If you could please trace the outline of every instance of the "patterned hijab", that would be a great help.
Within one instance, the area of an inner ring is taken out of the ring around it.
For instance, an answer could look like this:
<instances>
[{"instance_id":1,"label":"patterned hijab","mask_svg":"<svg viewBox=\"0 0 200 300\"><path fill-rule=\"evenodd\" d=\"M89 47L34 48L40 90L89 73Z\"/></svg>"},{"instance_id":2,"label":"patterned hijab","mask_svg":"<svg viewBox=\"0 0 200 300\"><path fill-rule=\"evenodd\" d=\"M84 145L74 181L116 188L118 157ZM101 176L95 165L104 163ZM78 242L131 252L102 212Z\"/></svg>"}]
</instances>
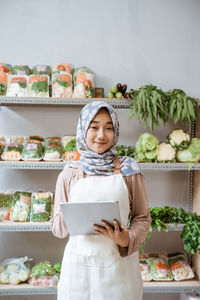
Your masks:
<instances>
[{"instance_id":1,"label":"patterned hijab","mask_svg":"<svg viewBox=\"0 0 200 300\"><path fill-rule=\"evenodd\" d=\"M77 168L80 163L85 174L92 175L114 175L115 160L116 152L116 145L118 141L119 133L119 124L116 113L112 106L104 102L95 101L86 105L82 110L78 121L76 138L77 148L81 155L80 162L72 162L67 163L66 167L70 167ZM110 149L105 152L101 154L95 152L89 149L86 143L86 136L88 128L91 122L95 116L101 108L106 108L108 111L112 120L114 129L114 138L113 143ZM122 175L126 176L134 174L141 173L137 163L134 159L129 157L123 156L124 157L119 157L120 161L120 170Z\"/></svg>"}]
</instances>

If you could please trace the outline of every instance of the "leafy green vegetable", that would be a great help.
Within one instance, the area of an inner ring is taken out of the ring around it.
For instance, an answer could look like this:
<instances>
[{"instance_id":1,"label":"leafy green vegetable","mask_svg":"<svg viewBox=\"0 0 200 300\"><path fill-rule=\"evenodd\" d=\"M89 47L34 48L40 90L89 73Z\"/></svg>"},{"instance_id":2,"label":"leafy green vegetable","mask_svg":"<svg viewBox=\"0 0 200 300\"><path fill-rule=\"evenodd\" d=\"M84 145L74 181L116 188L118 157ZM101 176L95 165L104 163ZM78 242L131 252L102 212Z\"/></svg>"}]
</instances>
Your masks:
<instances>
[{"instance_id":1,"label":"leafy green vegetable","mask_svg":"<svg viewBox=\"0 0 200 300\"><path fill-rule=\"evenodd\" d=\"M136 153L135 148L135 146L130 146L120 145L116 145L116 155L119 156L126 156L134 158Z\"/></svg>"},{"instance_id":2,"label":"leafy green vegetable","mask_svg":"<svg viewBox=\"0 0 200 300\"><path fill-rule=\"evenodd\" d=\"M33 267L31 271L31 277L35 277L50 276L55 275L56 272L55 271L52 264L48 261L44 261L37 264L34 266Z\"/></svg>"},{"instance_id":3,"label":"leafy green vegetable","mask_svg":"<svg viewBox=\"0 0 200 300\"><path fill-rule=\"evenodd\" d=\"M49 221L51 214L51 195L48 193L44 193L47 194L44 198L43 193L33 193L32 197L31 208L31 221L36 222L44 222Z\"/></svg>"},{"instance_id":4,"label":"leafy green vegetable","mask_svg":"<svg viewBox=\"0 0 200 300\"><path fill-rule=\"evenodd\" d=\"M73 139L69 141L65 146L64 150L65 152L69 152L75 150L77 150L76 143L76 139Z\"/></svg>"},{"instance_id":5,"label":"leafy green vegetable","mask_svg":"<svg viewBox=\"0 0 200 300\"><path fill-rule=\"evenodd\" d=\"M192 137L191 142L188 148L188 149L192 154L194 157L200 154L200 138L193 138Z\"/></svg>"},{"instance_id":6,"label":"leafy green vegetable","mask_svg":"<svg viewBox=\"0 0 200 300\"><path fill-rule=\"evenodd\" d=\"M6 90L7 88L5 84L1 83L0 84L0 94L1 96L6 95Z\"/></svg>"},{"instance_id":7,"label":"leafy green vegetable","mask_svg":"<svg viewBox=\"0 0 200 300\"><path fill-rule=\"evenodd\" d=\"M26 88L27 84L23 82L21 82L19 81L18 83L21 88Z\"/></svg>"},{"instance_id":8,"label":"leafy green vegetable","mask_svg":"<svg viewBox=\"0 0 200 300\"><path fill-rule=\"evenodd\" d=\"M24 71L26 75L30 75L31 73L31 72L28 66L26 65L15 65L12 69L12 74L17 75L18 73L18 71Z\"/></svg>"},{"instance_id":9,"label":"leafy green vegetable","mask_svg":"<svg viewBox=\"0 0 200 300\"><path fill-rule=\"evenodd\" d=\"M19 145L12 143L10 145L9 143L6 147L5 145L4 151L13 151L20 152L21 154L23 147L22 145Z\"/></svg>"},{"instance_id":10,"label":"leafy green vegetable","mask_svg":"<svg viewBox=\"0 0 200 300\"><path fill-rule=\"evenodd\" d=\"M195 156L193 156L193 155L189 149L188 147L188 149L180 150L176 153L176 157L177 161L187 163L187 162L190 163L197 163L199 161L200 157L198 154Z\"/></svg>"},{"instance_id":11,"label":"leafy green vegetable","mask_svg":"<svg viewBox=\"0 0 200 300\"><path fill-rule=\"evenodd\" d=\"M56 273L60 273L61 271L61 264L62 263L58 262L54 264L53 267L53 268Z\"/></svg>"},{"instance_id":12,"label":"leafy green vegetable","mask_svg":"<svg viewBox=\"0 0 200 300\"><path fill-rule=\"evenodd\" d=\"M58 81L59 85L63 86L64 87L69 87L70 85L70 83L65 81Z\"/></svg>"},{"instance_id":13,"label":"leafy green vegetable","mask_svg":"<svg viewBox=\"0 0 200 300\"><path fill-rule=\"evenodd\" d=\"M13 195L12 194L0 193L0 208L11 208L13 199Z\"/></svg>"},{"instance_id":14,"label":"leafy green vegetable","mask_svg":"<svg viewBox=\"0 0 200 300\"><path fill-rule=\"evenodd\" d=\"M31 193L27 192L24 192L16 191L13 196L13 201L11 213L11 217L12 221L15 221L26 222L30 220L31 200Z\"/></svg>"},{"instance_id":15,"label":"leafy green vegetable","mask_svg":"<svg viewBox=\"0 0 200 300\"><path fill-rule=\"evenodd\" d=\"M31 87L31 88L35 93L46 92L48 91L48 82L46 81L36 81L38 82L34 82Z\"/></svg>"},{"instance_id":16,"label":"leafy green vegetable","mask_svg":"<svg viewBox=\"0 0 200 300\"><path fill-rule=\"evenodd\" d=\"M33 141L31 142L27 142L24 146L22 153L22 159L26 160L27 159L41 159L43 155L43 145L40 143L38 143Z\"/></svg>"},{"instance_id":17,"label":"leafy green vegetable","mask_svg":"<svg viewBox=\"0 0 200 300\"><path fill-rule=\"evenodd\" d=\"M95 89L92 87L88 88L86 88L86 97L89 98L94 98L95 96Z\"/></svg>"},{"instance_id":18,"label":"leafy green vegetable","mask_svg":"<svg viewBox=\"0 0 200 300\"><path fill-rule=\"evenodd\" d=\"M151 162L154 160L155 160L157 154L159 141L158 140L156 137L148 133L145 133L141 134L136 144L136 149L135 147L136 153L136 158L137 162Z\"/></svg>"}]
</instances>

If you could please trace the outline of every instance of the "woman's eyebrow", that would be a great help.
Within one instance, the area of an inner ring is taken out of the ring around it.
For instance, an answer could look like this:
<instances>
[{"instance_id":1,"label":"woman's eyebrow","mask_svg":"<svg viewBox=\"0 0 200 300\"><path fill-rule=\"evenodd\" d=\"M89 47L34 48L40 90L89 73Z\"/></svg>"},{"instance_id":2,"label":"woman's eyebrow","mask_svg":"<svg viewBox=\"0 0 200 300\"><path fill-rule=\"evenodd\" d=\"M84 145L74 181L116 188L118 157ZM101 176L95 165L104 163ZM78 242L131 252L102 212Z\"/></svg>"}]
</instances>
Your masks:
<instances>
[{"instance_id":1,"label":"woman's eyebrow","mask_svg":"<svg viewBox=\"0 0 200 300\"><path fill-rule=\"evenodd\" d=\"M91 121L91 123L89 124L95 123L96 124L101 122L98 121ZM106 123L106 124L110 125L108 124L112 125L114 124L110 121Z\"/></svg>"}]
</instances>

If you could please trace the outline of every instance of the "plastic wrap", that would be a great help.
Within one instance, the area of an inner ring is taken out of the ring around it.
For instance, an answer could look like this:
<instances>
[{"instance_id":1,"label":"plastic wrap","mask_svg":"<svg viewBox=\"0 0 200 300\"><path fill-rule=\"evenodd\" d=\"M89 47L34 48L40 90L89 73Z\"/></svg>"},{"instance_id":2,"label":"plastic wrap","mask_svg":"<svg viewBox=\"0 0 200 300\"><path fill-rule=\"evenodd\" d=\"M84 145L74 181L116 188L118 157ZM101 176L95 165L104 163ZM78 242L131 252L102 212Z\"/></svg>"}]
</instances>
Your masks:
<instances>
[{"instance_id":1,"label":"plastic wrap","mask_svg":"<svg viewBox=\"0 0 200 300\"><path fill-rule=\"evenodd\" d=\"M8 78L8 84L7 89L6 96L13 97L19 96L20 97L24 97L28 96L27 83L27 77L25 76L21 76L9 75Z\"/></svg>"},{"instance_id":2,"label":"plastic wrap","mask_svg":"<svg viewBox=\"0 0 200 300\"><path fill-rule=\"evenodd\" d=\"M61 143L62 142L51 141L50 139L50 141L45 143L44 149L44 153L43 160L48 161L57 161L62 160L63 152L63 147Z\"/></svg>"},{"instance_id":3,"label":"plastic wrap","mask_svg":"<svg viewBox=\"0 0 200 300\"><path fill-rule=\"evenodd\" d=\"M46 222L50 220L51 214L51 206L53 194L50 192L41 192L37 193L32 193L31 208L31 215L30 220L34 222Z\"/></svg>"},{"instance_id":4,"label":"plastic wrap","mask_svg":"<svg viewBox=\"0 0 200 300\"><path fill-rule=\"evenodd\" d=\"M84 67L82 68L80 68L76 69L73 75L74 88L73 97L74 98L91 98L95 97L95 93L94 76L93 74L88 68Z\"/></svg>"},{"instance_id":5,"label":"plastic wrap","mask_svg":"<svg viewBox=\"0 0 200 300\"><path fill-rule=\"evenodd\" d=\"M41 142L37 140L28 140L24 146L23 148L22 155L22 159L28 161L32 160L34 161L38 161L42 159L43 155L43 146Z\"/></svg>"},{"instance_id":6,"label":"plastic wrap","mask_svg":"<svg viewBox=\"0 0 200 300\"><path fill-rule=\"evenodd\" d=\"M21 154L23 146L21 145L19 145L15 143L11 143L5 146L1 155L1 158L6 161L12 160L13 161L17 161L21 159Z\"/></svg>"},{"instance_id":7,"label":"plastic wrap","mask_svg":"<svg viewBox=\"0 0 200 300\"><path fill-rule=\"evenodd\" d=\"M28 85L28 95L31 97L49 97L49 76L47 75L31 75L29 76Z\"/></svg>"},{"instance_id":8,"label":"plastic wrap","mask_svg":"<svg viewBox=\"0 0 200 300\"><path fill-rule=\"evenodd\" d=\"M47 287L57 287L58 281L58 276L56 275L52 276L48 276L36 277L30 277L28 281L29 284L34 286Z\"/></svg>"},{"instance_id":9,"label":"plastic wrap","mask_svg":"<svg viewBox=\"0 0 200 300\"><path fill-rule=\"evenodd\" d=\"M11 220L13 221L26 222L30 220L31 201L31 194L30 192L16 191L13 196L13 200L11 212Z\"/></svg>"},{"instance_id":10,"label":"plastic wrap","mask_svg":"<svg viewBox=\"0 0 200 300\"><path fill-rule=\"evenodd\" d=\"M61 63L59 64L54 64L52 67L52 73L55 72L64 72L71 73L71 67L69 63Z\"/></svg>"},{"instance_id":11,"label":"plastic wrap","mask_svg":"<svg viewBox=\"0 0 200 300\"><path fill-rule=\"evenodd\" d=\"M15 75L30 75L31 71L30 73L30 68L26 65L17 65L13 66L12 70L12 74Z\"/></svg>"},{"instance_id":12,"label":"plastic wrap","mask_svg":"<svg viewBox=\"0 0 200 300\"><path fill-rule=\"evenodd\" d=\"M143 282L144 281L151 281L152 279L151 272L150 274L150 269L148 261L148 259L140 259L139 261L141 274Z\"/></svg>"},{"instance_id":13,"label":"plastic wrap","mask_svg":"<svg viewBox=\"0 0 200 300\"><path fill-rule=\"evenodd\" d=\"M30 261L27 256L23 258L12 258L3 260L0 264L0 283L7 284L20 284L18 283L23 282L27 281L30 275L30 271L31 267Z\"/></svg>"},{"instance_id":14,"label":"plastic wrap","mask_svg":"<svg viewBox=\"0 0 200 300\"><path fill-rule=\"evenodd\" d=\"M171 272L168 261L167 257L161 256L163 257L151 257L148 259L150 268L151 275L153 280L158 281L169 281L173 280L172 272Z\"/></svg>"},{"instance_id":15,"label":"plastic wrap","mask_svg":"<svg viewBox=\"0 0 200 300\"><path fill-rule=\"evenodd\" d=\"M76 140L75 136L64 136L62 140L63 141L64 149L63 160L68 161L72 160L77 161L80 159L80 154L77 150L76 144Z\"/></svg>"},{"instance_id":16,"label":"plastic wrap","mask_svg":"<svg viewBox=\"0 0 200 300\"><path fill-rule=\"evenodd\" d=\"M13 143L19 145L23 145L26 139L26 137L22 136L8 136L10 137L6 137L6 141L8 144Z\"/></svg>"},{"instance_id":17,"label":"plastic wrap","mask_svg":"<svg viewBox=\"0 0 200 300\"><path fill-rule=\"evenodd\" d=\"M28 139L29 140L34 140L42 142L44 141L44 138L40 136L36 135L31 135L33 136L29 136Z\"/></svg>"},{"instance_id":18,"label":"plastic wrap","mask_svg":"<svg viewBox=\"0 0 200 300\"><path fill-rule=\"evenodd\" d=\"M45 143L52 142L61 142L62 139L61 138L56 136L51 136L53 137L49 137L45 138L44 142L45 140Z\"/></svg>"},{"instance_id":19,"label":"plastic wrap","mask_svg":"<svg viewBox=\"0 0 200 300\"><path fill-rule=\"evenodd\" d=\"M175 281L187 280L193 278L194 278L194 274L186 258L183 254L176 254L178 255L169 254L168 256L169 262L172 272Z\"/></svg>"},{"instance_id":20,"label":"plastic wrap","mask_svg":"<svg viewBox=\"0 0 200 300\"><path fill-rule=\"evenodd\" d=\"M32 74L37 75L49 75L50 77L51 73L51 67L48 65L36 65L32 67Z\"/></svg>"},{"instance_id":21,"label":"plastic wrap","mask_svg":"<svg viewBox=\"0 0 200 300\"><path fill-rule=\"evenodd\" d=\"M64 72L56 72L52 74L52 97L68 98L72 98L72 76L70 73Z\"/></svg>"},{"instance_id":22,"label":"plastic wrap","mask_svg":"<svg viewBox=\"0 0 200 300\"><path fill-rule=\"evenodd\" d=\"M9 64L4 63L0 63L0 71L2 71L6 73L11 73L12 71L12 66Z\"/></svg>"},{"instance_id":23,"label":"plastic wrap","mask_svg":"<svg viewBox=\"0 0 200 300\"><path fill-rule=\"evenodd\" d=\"M10 217L11 209L13 198L13 194L11 193L0 193L0 222L6 221L10 221Z\"/></svg>"},{"instance_id":24,"label":"plastic wrap","mask_svg":"<svg viewBox=\"0 0 200 300\"><path fill-rule=\"evenodd\" d=\"M6 94L7 88L7 84L8 78L6 73L0 70L0 96L5 96Z\"/></svg>"}]
</instances>

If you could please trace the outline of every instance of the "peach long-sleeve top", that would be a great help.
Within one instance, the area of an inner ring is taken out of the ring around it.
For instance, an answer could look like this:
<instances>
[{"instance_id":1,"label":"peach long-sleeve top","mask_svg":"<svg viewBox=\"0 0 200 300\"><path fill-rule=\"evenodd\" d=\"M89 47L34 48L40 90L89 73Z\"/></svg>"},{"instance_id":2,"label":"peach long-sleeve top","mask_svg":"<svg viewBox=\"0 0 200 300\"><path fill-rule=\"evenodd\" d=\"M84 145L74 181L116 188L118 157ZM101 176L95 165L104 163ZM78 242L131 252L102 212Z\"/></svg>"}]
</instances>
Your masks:
<instances>
[{"instance_id":1,"label":"peach long-sleeve top","mask_svg":"<svg viewBox=\"0 0 200 300\"><path fill-rule=\"evenodd\" d=\"M148 201L145 182L142 174L139 173L134 175L124 176L123 177L127 187L129 196L129 202L131 215L133 216L131 222L129 229L129 237L130 239L129 246L125 248L118 246L119 250L121 256L127 256L138 250L140 246L145 239L149 229L151 222L151 218L148 205ZM64 221L60 206L60 203L67 202L70 189L80 178L85 178L89 176L105 176L103 175L88 175L83 172L81 167L77 168L78 169L67 167L59 174L56 185L55 197L54 212L54 216L51 223L52 231L53 235L60 238L65 238L69 235L65 221Z\"/></svg>"}]
</instances>

